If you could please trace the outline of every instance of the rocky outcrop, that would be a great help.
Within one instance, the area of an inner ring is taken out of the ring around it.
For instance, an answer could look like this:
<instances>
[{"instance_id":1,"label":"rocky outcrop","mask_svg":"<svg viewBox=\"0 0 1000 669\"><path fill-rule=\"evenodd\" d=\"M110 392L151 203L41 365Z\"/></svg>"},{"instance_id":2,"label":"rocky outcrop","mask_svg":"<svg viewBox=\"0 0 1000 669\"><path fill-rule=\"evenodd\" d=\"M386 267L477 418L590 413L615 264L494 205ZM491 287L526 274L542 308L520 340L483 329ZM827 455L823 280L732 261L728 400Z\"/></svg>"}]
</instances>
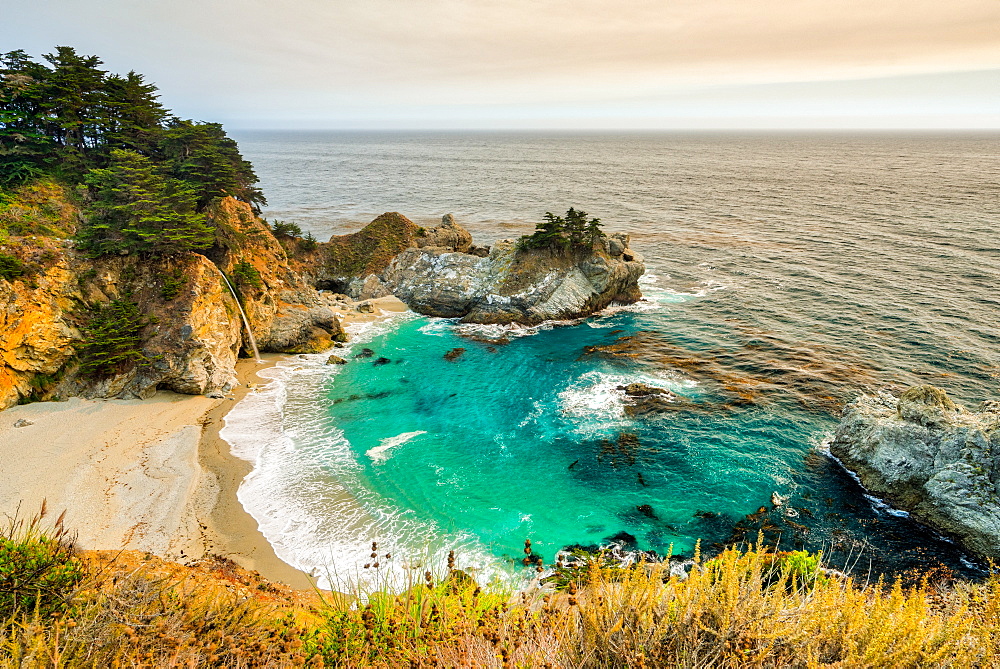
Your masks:
<instances>
[{"instance_id":1,"label":"rocky outcrop","mask_svg":"<svg viewBox=\"0 0 1000 669\"><path fill-rule=\"evenodd\" d=\"M598 240L592 247L569 249L520 249L515 241L507 240L494 244L486 257L432 247L411 248L401 252L380 276L382 283L412 309L427 315L462 318L463 322L536 324L546 320L570 319L591 314L613 304L630 304L642 298L637 281L645 270L642 258L629 248L629 235L617 234Z\"/></svg>"},{"instance_id":2,"label":"rocky outcrop","mask_svg":"<svg viewBox=\"0 0 1000 669\"><path fill-rule=\"evenodd\" d=\"M1000 558L1000 401L985 401L975 413L953 403L943 391L932 386L918 386L907 390L899 399L886 392L862 396L845 408L843 418L830 447L831 453L858 476L869 490L929 525L960 540L969 549L985 557Z\"/></svg>"},{"instance_id":3,"label":"rocky outcrop","mask_svg":"<svg viewBox=\"0 0 1000 669\"><path fill-rule=\"evenodd\" d=\"M30 271L19 277L0 278L0 409L25 400L74 396L97 397L147 397L160 388L188 394L222 394L235 384L235 364L240 351L249 349L237 302L222 279L220 268L232 279L261 349L279 352L319 352L344 337L338 321L319 293L289 266L284 249L246 204L228 198L214 204L209 214L217 232L216 246L204 255L192 253L156 259L127 256L95 260L76 253L70 240L51 237L10 238L0 251L19 258ZM121 298L136 303L149 324L140 331L141 351L149 361L99 378L83 377L78 372L77 350L84 337L82 330L94 306Z\"/></svg>"},{"instance_id":4,"label":"rocky outcrop","mask_svg":"<svg viewBox=\"0 0 1000 669\"><path fill-rule=\"evenodd\" d=\"M319 244L315 251L297 257L294 268L314 286L350 295L359 299L359 291L368 277L382 272L400 252L416 244L416 240L422 229L400 213L391 212L383 214L356 233L332 237L328 242ZM364 299L380 296L368 294Z\"/></svg>"},{"instance_id":5,"label":"rocky outcrop","mask_svg":"<svg viewBox=\"0 0 1000 669\"><path fill-rule=\"evenodd\" d=\"M472 236L466 229L456 224L453 214L447 214L442 217L442 224L430 230L418 232L415 242L418 248L439 248L462 253L468 253L472 244Z\"/></svg>"}]
</instances>

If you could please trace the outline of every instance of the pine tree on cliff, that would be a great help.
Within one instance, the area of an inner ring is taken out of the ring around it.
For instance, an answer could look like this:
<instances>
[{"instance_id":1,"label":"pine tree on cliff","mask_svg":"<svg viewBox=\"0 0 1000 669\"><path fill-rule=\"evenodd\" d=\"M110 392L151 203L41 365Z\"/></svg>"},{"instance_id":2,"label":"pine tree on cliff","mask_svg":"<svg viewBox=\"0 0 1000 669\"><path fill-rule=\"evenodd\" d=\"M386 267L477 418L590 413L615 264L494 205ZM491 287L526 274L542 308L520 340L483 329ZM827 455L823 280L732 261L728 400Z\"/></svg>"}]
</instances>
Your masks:
<instances>
[{"instance_id":1,"label":"pine tree on cliff","mask_svg":"<svg viewBox=\"0 0 1000 669\"><path fill-rule=\"evenodd\" d=\"M173 118L162 133L159 145L159 151L173 176L196 185L199 191L198 206L203 207L215 198L229 195L250 203L257 209L267 203L261 190L255 186L258 179L250 163L242 158L235 141L228 137L219 123L201 123Z\"/></svg>"},{"instance_id":2,"label":"pine tree on cliff","mask_svg":"<svg viewBox=\"0 0 1000 669\"><path fill-rule=\"evenodd\" d=\"M152 159L172 177L188 182L195 192L199 210L216 197L233 196L258 208L266 203L250 163L242 158L235 141L229 138L219 123L199 123L174 117L158 101L157 88L133 71L124 76L107 73L99 67L103 62L95 56L80 55L71 47L61 46L43 57L48 64L34 62L23 49L0 54L0 183L14 185L47 174L76 184L84 180L89 169L108 167L114 150L132 150Z\"/></svg>"},{"instance_id":3,"label":"pine tree on cliff","mask_svg":"<svg viewBox=\"0 0 1000 669\"><path fill-rule=\"evenodd\" d=\"M90 203L86 210L87 218L78 235L79 246L94 256L134 253L156 255L166 255L206 249L214 242L214 230L206 224L205 216L196 212L196 195L194 189L185 182L160 175L150 159L134 151L113 150L109 167L90 171L86 178Z\"/></svg>"}]
</instances>

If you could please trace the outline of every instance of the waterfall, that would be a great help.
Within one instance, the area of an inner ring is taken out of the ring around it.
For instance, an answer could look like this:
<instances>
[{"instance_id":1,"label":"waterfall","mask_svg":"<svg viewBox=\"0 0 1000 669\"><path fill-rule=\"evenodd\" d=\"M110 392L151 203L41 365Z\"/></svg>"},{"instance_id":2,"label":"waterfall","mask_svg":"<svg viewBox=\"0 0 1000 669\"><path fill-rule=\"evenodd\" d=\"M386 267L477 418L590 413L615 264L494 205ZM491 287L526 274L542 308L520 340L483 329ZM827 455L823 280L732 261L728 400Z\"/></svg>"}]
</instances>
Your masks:
<instances>
[{"instance_id":1,"label":"waterfall","mask_svg":"<svg viewBox=\"0 0 1000 669\"><path fill-rule=\"evenodd\" d=\"M251 330L249 322L245 312L241 304L238 296L232 284L220 268L213 263L208 263L216 269L227 285L235 300L238 308L254 354L254 358L257 363L262 363L254 336Z\"/></svg>"}]
</instances>

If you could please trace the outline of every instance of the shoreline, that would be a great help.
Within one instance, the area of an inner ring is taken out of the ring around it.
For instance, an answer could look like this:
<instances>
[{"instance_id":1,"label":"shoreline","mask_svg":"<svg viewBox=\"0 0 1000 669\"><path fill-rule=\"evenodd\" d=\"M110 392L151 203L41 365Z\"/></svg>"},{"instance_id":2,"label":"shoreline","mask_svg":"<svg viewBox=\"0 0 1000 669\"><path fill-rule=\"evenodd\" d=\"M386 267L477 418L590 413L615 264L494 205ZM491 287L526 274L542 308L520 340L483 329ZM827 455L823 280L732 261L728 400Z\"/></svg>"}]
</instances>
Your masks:
<instances>
[{"instance_id":1,"label":"shoreline","mask_svg":"<svg viewBox=\"0 0 1000 669\"><path fill-rule=\"evenodd\" d=\"M238 384L222 400L160 391L147 400L93 399L72 398L62 402L41 402L12 407L0 413L0 513L29 519L46 503L50 523L65 510L65 527L77 533L82 550L138 550L183 563L211 554L222 555L272 581L300 589L315 589L315 579L281 560L237 498L237 490L255 465L232 455L229 444L219 434L228 412L258 385L269 383L257 373L284 360L293 360L296 354L264 354L260 366L252 359L238 359L236 369ZM357 312L357 303L347 303L335 310L343 326L386 319L407 310L401 301L391 297L365 301L376 307L370 313Z\"/></svg>"}]
</instances>

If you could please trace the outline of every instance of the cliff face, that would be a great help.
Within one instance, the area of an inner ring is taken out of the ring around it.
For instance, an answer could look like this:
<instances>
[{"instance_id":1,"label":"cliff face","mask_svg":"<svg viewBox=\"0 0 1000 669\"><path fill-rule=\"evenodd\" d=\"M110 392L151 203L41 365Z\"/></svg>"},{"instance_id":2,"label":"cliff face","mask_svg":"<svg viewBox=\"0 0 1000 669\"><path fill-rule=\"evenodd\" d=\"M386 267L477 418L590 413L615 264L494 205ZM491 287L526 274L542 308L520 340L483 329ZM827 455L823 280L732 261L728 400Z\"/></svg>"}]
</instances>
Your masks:
<instances>
[{"instance_id":1,"label":"cliff face","mask_svg":"<svg viewBox=\"0 0 1000 669\"><path fill-rule=\"evenodd\" d=\"M280 352L317 352L330 347L334 339L344 337L339 323L316 290L289 267L285 251L247 205L227 197L215 205L209 214L218 230L217 243L207 256L191 253L168 258L148 259L127 256L95 260L76 253L70 240L51 237L8 238L0 251L22 262L27 271L18 276L0 277L0 410L26 399L48 399L78 395L89 397L147 397L160 388L188 394L222 394L235 384L234 366L240 350L249 350L237 303L219 272L220 267L230 276L244 303L253 331L262 350ZM93 307L118 299L134 302L149 323L141 331L141 350L150 363L123 368L115 373L98 377L80 375L77 351L84 338L82 330Z\"/></svg>"},{"instance_id":2,"label":"cliff face","mask_svg":"<svg viewBox=\"0 0 1000 669\"><path fill-rule=\"evenodd\" d=\"M967 548L985 557L1000 558L1000 401L984 402L975 413L954 404L943 391L932 386L918 386L908 390L898 399L886 393L863 395L845 409L843 419L830 446L831 452L858 475L868 489L927 524L960 539Z\"/></svg>"},{"instance_id":3,"label":"cliff face","mask_svg":"<svg viewBox=\"0 0 1000 669\"><path fill-rule=\"evenodd\" d=\"M334 340L343 338L343 332L333 313L313 286L312 278L293 270L286 251L260 219L253 215L249 205L231 198L226 198L216 203L208 213L218 231L217 248L208 255L234 281L243 299L243 304L259 347L263 351L294 353L315 353L331 348Z\"/></svg>"},{"instance_id":4,"label":"cliff face","mask_svg":"<svg viewBox=\"0 0 1000 669\"><path fill-rule=\"evenodd\" d=\"M593 247L554 251L547 249L519 250L513 241L507 240L496 243L485 257L433 247L408 249L399 255L380 277L385 286L414 310L429 315L461 318L463 322L536 324L546 320L570 319L591 314L613 304L630 304L642 298L637 281L645 270L642 258L628 247L628 235L618 234L598 241Z\"/></svg>"}]
</instances>

